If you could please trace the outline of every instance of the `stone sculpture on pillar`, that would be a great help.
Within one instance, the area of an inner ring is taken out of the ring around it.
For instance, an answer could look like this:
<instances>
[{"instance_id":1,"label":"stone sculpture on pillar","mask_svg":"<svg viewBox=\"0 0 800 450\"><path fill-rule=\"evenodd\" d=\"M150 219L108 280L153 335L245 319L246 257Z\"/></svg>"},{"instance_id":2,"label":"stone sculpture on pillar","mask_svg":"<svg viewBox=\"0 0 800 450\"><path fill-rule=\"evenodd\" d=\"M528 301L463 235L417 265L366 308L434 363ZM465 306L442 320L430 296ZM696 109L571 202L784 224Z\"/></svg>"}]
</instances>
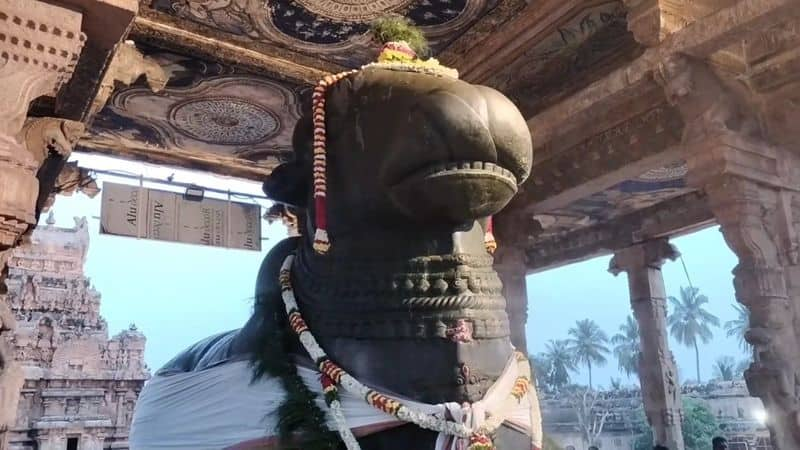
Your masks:
<instances>
[{"instance_id":1,"label":"stone sculpture on pillar","mask_svg":"<svg viewBox=\"0 0 800 450\"><path fill-rule=\"evenodd\" d=\"M682 140L688 168L687 184L704 191L727 243L740 259L734 271L734 284L738 301L750 310L750 327L745 339L754 346L754 362L745 373L749 391L763 401L767 411L773 446L781 450L800 449L800 331L797 327L800 311L800 274L797 227L800 223L800 159L789 151L769 145L746 107L703 62L676 54L664 63L655 80L663 85L668 100L678 108L689 127Z\"/></svg>"},{"instance_id":2,"label":"stone sculpture on pillar","mask_svg":"<svg viewBox=\"0 0 800 450\"><path fill-rule=\"evenodd\" d=\"M615 276L624 271L628 274L630 298L635 318L639 324L641 353L639 363L639 374L642 390L642 397L647 418L653 430L655 444L663 445L668 448L682 450L684 446L681 427L682 407L674 358L668 347L668 337L666 321L666 295L661 268L666 259L673 260L679 256L677 250L664 239L646 242L618 251L610 262L609 271Z\"/></svg>"}]
</instances>

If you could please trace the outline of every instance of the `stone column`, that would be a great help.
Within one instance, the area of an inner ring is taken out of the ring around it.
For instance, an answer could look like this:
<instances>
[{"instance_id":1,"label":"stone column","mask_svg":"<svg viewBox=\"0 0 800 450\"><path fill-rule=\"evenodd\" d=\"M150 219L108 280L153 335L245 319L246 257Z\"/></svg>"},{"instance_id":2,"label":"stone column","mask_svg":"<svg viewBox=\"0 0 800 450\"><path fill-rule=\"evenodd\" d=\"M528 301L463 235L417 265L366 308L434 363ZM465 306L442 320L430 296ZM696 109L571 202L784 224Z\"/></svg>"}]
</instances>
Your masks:
<instances>
[{"instance_id":1,"label":"stone column","mask_svg":"<svg viewBox=\"0 0 800 450\"><path fill-rule=\"evenodd\" d=\"M511 340L515 347L523 353L527 353L526 331L528 300L526 281L527 270L525 257L522 249L515 247L504 247L497 250L495 256L495 268L503 284L503 294L507 303L506 310L509 317Z\"/></svg>"},{"instance_id":2,"label":"stone column","mask_svg":"<svg viewBox=\"0 0 800 450\"><path fill-rule=\"evenodd\" d=\"M86 38L81 31L82 15L75 11L39 1L0 0L0 113L0 270L0 294L4 290L3 277L9 252L35 223L35 210L39 189L37 173L42 162L50 151L57 151L68 142L64 134L70 126L62 121L36 121L25 124L29 103L41 96L54 96L71 75ZM14 421L19 393L23 380L19 369L13 362L10 353L0 350L0 447L4 447L5 431ZM0 311L0 331L13 329L13 319L4 304Z\"/></svg>"},{"instance_id":3,"label":"stone column","mask_svg":"<svg viewBox=\"0 0 800 450\"><path fill-rule=\"evenodd\" d=\"M800 224L800 159L795 153L769 145L750 104L725 86L705 62L682 55L672 55L660 66L655 78L663 87L667 98L680 112L684 119L683 146L688 169L687 184L706 193L709 206L718 222L727 243L740 260L733 273L737 299L750 310L750 327L745 339L754 346L754 362L744 374L750 393L762 400L766 408L773 446L779 450L800 450L800 237L797 231Z\"/></svg>"},{"instance_id":4,"label":"stone column","mask_svg":"<svg viewBox=\"0 0 800 450\"><path fill-rule=\"evenodd\" d=\"M666 259L674 260L679 254L664 238L642 243L616 252L610 264L609 271L616 276L623 271L627 273L631 303L634 315L639 325L640 340L639 374L645 413L654 433L654 444L663 445L670 449L683 450L684 446L681 427L682 409L675 360L669 349L666 319L666 293L661 268Z\"/></svg>"},{"instance_id":5,"label":"stone column","mask_svg":"<svg viewBox=\"0 0 800 450\"><path fill-rule=\"evenodd\" d=\"M800 308L800 274L797 227L800 223L800 160L790 153L735 135L721 135L693 144L697 157L689 158L690 182L703 187L708 196L709 204L720 226L726 242L740 260L733 272L737 300L750 310L750 326L745 339L754 346L754 362L744 374L750 393L762 400L767 411L773 446L780 450L800 449Z\"/></svg>"},{"instance_id":6,"label":"stone column","mask_svg":"<svg viewBox=\"0 0 800 450\"><path fill-rule=\"evenodd\" d=\"M525 332L528 314L528 297L526 281L527 269L527 257L525 251L528 236L522 217L512 211L508 211L494 218L494 233L497 239L498 247L494 255L495 262L494 266L503 284L503 294L507 303L506 310L509 317L511 340L515 347L523 353L527 353L526 330Z\"/></svg>"}]
</instances>

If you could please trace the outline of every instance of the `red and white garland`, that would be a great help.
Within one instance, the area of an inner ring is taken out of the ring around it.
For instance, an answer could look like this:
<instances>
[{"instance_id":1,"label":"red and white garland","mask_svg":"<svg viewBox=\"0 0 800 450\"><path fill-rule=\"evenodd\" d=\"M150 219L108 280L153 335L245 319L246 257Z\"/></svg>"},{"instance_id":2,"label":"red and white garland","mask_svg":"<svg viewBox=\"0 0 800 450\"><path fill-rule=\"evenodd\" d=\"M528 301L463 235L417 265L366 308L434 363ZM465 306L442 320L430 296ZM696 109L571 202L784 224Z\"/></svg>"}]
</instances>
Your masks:
<instances>
[{"instance_id":1,"label":"red and white garland","mask_svg":"<svg viewBox=\"0 0 800 450\"><path fill-rule=\"evenodd\" d=\"M327 227L327 212L326 197L327 193L326 118L325 102L327 90L341 80L360 71L350 70L333 75L329 75L320 80L314 90L312 96L313 130L313 171L315 222L316 231L314 236L313 247L317 253L324 254L330 250L331 242ZM458 71L441 65L434 59L422 60L418 59L416 54L406 42L390 42L384 45L377 62L365 65L360 69L376 68L423 73L436 76L458 78ZM485 240L487 251L494 254L497 244L492 233L492 220L489 216Z\"/></svg>"},{"instance_id":2,"label":"red and white garland","mask_svg":"<svg viewBox=\"0 0 800 450\"><path fill-rule=\"evenodd\" d=\"M348 450L360 450L360 446L347 425L338 397L338 389L342 388L352 394L364 399L370 406L393 416L402 421L414 423L422 428L468 440L469 444L468 450L490 450L494 449L489 435L503 423L509 408L494 412L476 429L459 422L451 421L426 412L417 410L396 399L376 391L362 384L330 359L310 331L299 310L291 283L291 270L295 255L289 255L283 262L279 277L283 300L290 326L317 367L321 374L320 380L326 400L339 433ZM514 401L518 404L526 397L531 383L529 362L520 352L514 352L519 372L506 401Z\"/></svg>"}]
</instances>

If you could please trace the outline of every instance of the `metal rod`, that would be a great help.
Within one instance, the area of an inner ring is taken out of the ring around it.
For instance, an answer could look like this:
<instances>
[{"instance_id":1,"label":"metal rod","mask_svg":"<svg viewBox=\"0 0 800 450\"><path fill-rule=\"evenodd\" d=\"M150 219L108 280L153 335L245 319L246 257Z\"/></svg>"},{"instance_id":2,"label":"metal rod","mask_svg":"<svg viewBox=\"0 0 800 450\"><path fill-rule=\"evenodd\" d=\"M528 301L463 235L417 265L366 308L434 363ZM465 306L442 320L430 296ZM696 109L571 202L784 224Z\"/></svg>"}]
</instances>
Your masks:
<instances>
[{"instance_id":1,"label":"metal rod","mask_svg":"<svg viewBox=\"0 0 800 450\"><path fill-rule=\"evenodd\" d=\"M136 175L129 173L110 170L95 169L86 167L86 169L98 174L111 175L117 177L132 179L149 182L176 186L185 188L192 187L198 187L202 188L206 191L220 194L224 194L236 197L244 197L254 199L271 200L265 196L227 190L219 189L198 185L194 183L184 183L165 179L146 177L142 175Z\"/></svg>"}]
</instances>

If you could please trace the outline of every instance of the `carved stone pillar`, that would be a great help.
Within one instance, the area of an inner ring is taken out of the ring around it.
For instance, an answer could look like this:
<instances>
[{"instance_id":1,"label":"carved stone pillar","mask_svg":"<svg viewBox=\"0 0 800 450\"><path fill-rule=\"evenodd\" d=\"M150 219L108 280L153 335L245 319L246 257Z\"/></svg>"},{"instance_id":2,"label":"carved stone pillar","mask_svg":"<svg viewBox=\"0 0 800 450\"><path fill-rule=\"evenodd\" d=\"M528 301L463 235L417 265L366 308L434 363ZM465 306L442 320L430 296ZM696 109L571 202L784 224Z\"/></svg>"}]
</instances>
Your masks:
<instances>
[{"instance_id":1,"label":"carved stone pillar","mask_svg":"<svg viewBox=\"0 0 800 450\"><path fill-rule=\"evenodd\" d=\"M42 161L47 154L41 154L44 145L29 150L23 131L29 104L38 97L56 94L60 86L69 79L84 43L85 37L81 31L82 15L69 9L37 1L24 2L4 0L0 2L0 29L4 39L0 39L0 83L3 87L0 91L0 104L5 105L0 111L0 260L4 260L5 254L35 222L35 206L39 190L36 175ZM44 144L51 144L43 140L51 138L39 135ZM37 125L31 125L29 129L37 129Z\"/></svg>"},{"instance_id":2,"label":"carved stone pillar","mask_svg":"<svg viewBox=\"0 0 800 450\"><path fill-rule=\"evenodd\" d=\"M525 252L525 243L528 238L523 218L512 212L507 212L494 218L494 233L498 241L498 247L495 253L495 268L503 284L503 294L507 303L506 310L509 316L509 323L512 343L520 352L527 353L526 330L525 332L528 314L528 300L526 280L527 270L527 256Z\"/></svg>"},{"instance_id":3,"label":"carved stone pillar","mask_svg":"<svg viewBox=\"0 0 800 450\"><path fill-rule=\"evenodd\" d=\"M631 303L634 315L639 325L640 343L639 375L645 412L649 423L653 429L654 443L663 445L670 449L684 450L684 445L681 428L682 408L675 361L668 345L668 337L666 321L666 294L661 268L666 259L674 260L679 254L664 238L642 243L616 252L610 264L609 271L616 276L623 271L627 273Z\"/></svg>"},{"instance_id":4,"label":"carved stone pillar","mask_svg":"<svg viewBox=\"0 0 800 450\"><path fill-rule=\"evenodd\" d=\"M745 339L754 346L754 362L744 374L750 393L763 401L767 411L773 446L780 450L800 449L800 276L800 239L797 230L800 225L800 158L786 150L769 145L763 138L758 122L750 113L753 109L728 90L703 62L677 55L666 60L655 78L663 85L668 99L679 109L687 125L682 139L688 168L687 184L707 193L708 202L727 243L740 260L733 273L737 299L750 310L750 326Z\"/></svg>"},{"instance_id":5,"label":"carved stone pillar","mask_svg":"<svg viewBox=\"0 0 800 450\"><path fill-rule=\"evenodd\" d=\"M38 1L0 0L0 116L0 270L0 294L4 289L3 280L8 253L19 241L21 237L35 222L35 210L39 189L37 174L41 163L50 151L59 151L59 146L66 143L61 126L70 127L62 122L25 122L29 104L38 97L56 94L60 86L69 79L85 41L85 37L81 30L82 15L73 10ZM6 447L6 431L14 422L19 395L23 380L21 372L13 361L10 353L0 347L0 448ZM0 307L0 333L13 328L13 316L4 313L7 308ZM54 126L60 131L55 135L51 133Z\"/></svg>"},{"instance_id":6,"label":"carved stone pillar","mask_svg":"<svg viewBox=\"0 0 800 450\"><path fill-rule=\"evenodd\" d=\"M736 135L719 135L691 145L689 182L703 188L708 195L709 203L728 245L740 259L733 273L737 300L750 310L750 326L745 339L754 346L754 362L744 374L750 393L763 401L766 408L774 447L781 450L800 449L800 330L798 324L800 309L800 267L798 263L798 236L795 228L800 224L800 175L800 162L794 155Z\"/></svg>"}]
</instances>

